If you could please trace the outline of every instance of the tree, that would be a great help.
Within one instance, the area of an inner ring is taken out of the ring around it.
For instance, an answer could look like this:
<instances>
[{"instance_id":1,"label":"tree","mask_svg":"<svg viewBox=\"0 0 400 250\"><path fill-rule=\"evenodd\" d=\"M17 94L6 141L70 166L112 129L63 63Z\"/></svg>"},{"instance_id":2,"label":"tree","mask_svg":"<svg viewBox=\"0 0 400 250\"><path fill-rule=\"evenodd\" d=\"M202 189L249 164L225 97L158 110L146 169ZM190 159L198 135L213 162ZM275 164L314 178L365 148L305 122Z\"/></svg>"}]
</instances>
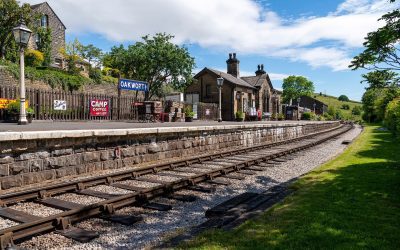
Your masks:
<instances>
[{"instance_id":1,"label":"tree","mask_svg":"<svg viewBox=\"0 0 400 250\"><path fill-rule=\"evenodd\" d=\"M361 81L369 84L369 88L396 88L399 81L398 74L392 71L386 70L375 70L377 71L372 71L362 75L362 77L365 79Z\"/></svg>"},{"instance_id":2,"label":"tree","mask_svg":"<svg viewBox=\"0 0 400 250\"><path fill-rule=\"evenodd\" d=\"M4 59L8 58L9 59L16 60L18 58L17 49L12 32L12 29L20 23L21 19L25 21L26 25L32 29L31 25L36 18L36 16L32 14L31 9L29 4L24 4L21 6L19 6L19 2L15 0L1 0L0 3L0 58Z\"/></svg>"},{"instance_id":3,"label":"tree","mask_svg":"<svg viewBox=\"0 0 400 250\"><path fill-rule=\"evenodd\" d=\"M101 60L102 52L102 50L96 47L92 44L88 44L90 45L82 46L81 49L80 54L82 58L86 59L89 62L90 66L92 62L95 62L97 66Z\"/></svg>"},{"instance_id":4,"label":"tree","mask_svg":"<svg viewBox=\"0 0 400 250\"><path fill-rule=\"evenodd\" d=\"M396 9L382 16L379 20L387 23L376 31L368 33L365 42L363 43L365 50L353 59L349 67L353 69L364 68L370 70L392 70L396 71L400 70L400 63L399 48L400 34L399 30L400 26L400 9ZM389 1L392 2L396 2L393 0Z\"/></svg>"},{"instance_id":5,"label":"tree","mask_svg":"<svg viewBox=\"0 0 400 250\"><path fill-rule=\"evenodd\" d=\"M82 54L82 50L83 46L79 41L79 40L75 38L76 39L72 42L66 43L65 48L61 50L61 52L66 59L68 63L68 70L69 72L74 74L78 74L80 70L76 67L76 63L80 60L82 60L82 59L79 54Z\"/></svg>"},{"instance_id":6,"label":"tree","mask_svg":"<svg viewBox=\"0 0 400 250\"><path fill-rule=\"evenodd\" d=\"M129 46L126 50L122 45L118 47L113 47L110 53L105 56L104 62L106 62L106 66L119 69L125 77L137 80L144 81L149 83L149 92L145 92L145 99L148 100L155 96L162 96L163 92L163 85L167 84L177 90L182 90L188 86L192 80L192 71L195 65L194 59L190 55L187 48L176 45L171 42L173 36L159 33L153 37L145 36L142 41Z\"/></svg>"},{"instance_id":7,"label":"tree","mask_svg":"<svg viewBox=\"0 0 400 250\"><path fill-rule=\"evenodd\" d=\"M287 77L283 81L283 101L291 104L293 99L295 99L302 96L310 96L313 94L314 90L314 86L313 82L302 76L293 76L295 75Z\"/></svg>"},{"instance_id":8,"label":"tree","mask_svg":"<svg viewBox=\"0 0 400 250\"><path fill-rule=\"evenodd\" d=\"M340 95L338 98L339 101L344 101L348 102L349 100L349 98L345 95Z\"/></svg>"}]
</instances>

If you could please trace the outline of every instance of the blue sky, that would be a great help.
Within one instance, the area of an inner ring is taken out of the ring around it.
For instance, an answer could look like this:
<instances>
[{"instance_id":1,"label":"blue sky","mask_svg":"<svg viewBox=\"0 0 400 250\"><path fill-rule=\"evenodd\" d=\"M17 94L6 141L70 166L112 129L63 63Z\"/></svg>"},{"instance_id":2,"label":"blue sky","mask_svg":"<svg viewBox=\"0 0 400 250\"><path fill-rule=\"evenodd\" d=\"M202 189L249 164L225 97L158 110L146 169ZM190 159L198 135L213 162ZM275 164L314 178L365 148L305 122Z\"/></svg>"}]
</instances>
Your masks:
<instances>
[{"instance_id":1,"label":"blue sky","mask_svg":"<svg viewBox=\"0 0 400 250\"><path fill-rule=\"evenodd\" d=\"M282 79L290 75L303 75L314 82L316 91L338 96L344 94L355 100L360 100L365 88L360 82L363 71L351 71L347 67L352 57L362 51L362 44L367 33L376 29L382 25L377 20L381 15L394 8L399 7L399 3L389 4L387 0L331 0L327 1L315 0L185 0L84 0L47 0L67 27L67 42L77 38L84 44L92 44L108 52L112 46L122 44L132 44L146 34L154 34L158 32L165 32L176 36L174 42L187 46L196 63L196 72L204 67L226 70L226 60L229 52L236 52L239 59L241 76L253 75L258 64L263 64L273 80L274 87L281 88ZM41 0L26 0L30 3L37 3Z\"/></svg>"}]
</instances>

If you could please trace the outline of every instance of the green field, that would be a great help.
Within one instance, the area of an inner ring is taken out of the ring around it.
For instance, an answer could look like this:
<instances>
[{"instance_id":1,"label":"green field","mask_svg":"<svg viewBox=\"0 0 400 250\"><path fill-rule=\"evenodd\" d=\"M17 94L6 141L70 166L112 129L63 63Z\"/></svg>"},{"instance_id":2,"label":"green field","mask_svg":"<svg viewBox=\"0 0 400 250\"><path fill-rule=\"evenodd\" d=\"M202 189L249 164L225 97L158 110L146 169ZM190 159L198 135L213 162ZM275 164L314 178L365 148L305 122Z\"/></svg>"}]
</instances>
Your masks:
<instances>
[{"instance_id":1,"label":"green field","mask_svg":"<svg viewBox=\"0 0 400 250\"><path fill-rule=\"evenodd\" d=\"M214 249L400 249L400 140L395 138L388 132L378 130L378 126L368 126L360 137L340 156L301 178L293 184L294 194L288 197L282 202L276 205L259 218L247 222L233 231L225 231L215 230L206 232L181 248Z\"/></svg>"},{"instance_id":2,"label":"green field","mask_svg":"<svg viewBox=\"0 0 400 250\"><path fill-rule=\"evenodd\" d=\"M361 120L361 116L353 116L352 118L351 110L356 106L362 107L362 103L354 101L345 102L339 101L337 97L335 97L327 95L321 95L316 93L313 97L320 101L324 103L329 107L332 106L336 109L338 109L342 111L346 118L356 120ZM342 109L342 105L345 104L349 105L350 109L348 110L346 110Z\"/></svg>"}]
</instances>

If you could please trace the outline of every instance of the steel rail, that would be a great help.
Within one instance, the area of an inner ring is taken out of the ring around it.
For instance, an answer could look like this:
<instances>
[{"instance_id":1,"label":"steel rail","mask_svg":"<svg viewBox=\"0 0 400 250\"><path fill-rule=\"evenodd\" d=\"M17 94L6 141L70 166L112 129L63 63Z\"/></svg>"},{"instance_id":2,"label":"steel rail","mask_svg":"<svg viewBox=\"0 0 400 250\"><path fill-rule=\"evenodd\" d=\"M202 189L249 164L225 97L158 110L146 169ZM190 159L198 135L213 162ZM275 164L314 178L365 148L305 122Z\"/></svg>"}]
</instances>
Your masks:
<instances>
[{"instance_id":1,"label":"steel rail","mask_svg":"<svg viewBox=\"0 0 400 250\"><path fill-rule=\"evenodd\" d=\"M59 229L65 229L65 226L96 216L103 214L112 214L117 209L143 201L190 186L236 171L243 169L262 162L305 149L316 145L338 136L350 130L352 126L341 126L338 128L313 134L314 136L331 132L343 128L339 132L311 142L304 143L304 145L298 145L292 148L253 159L244 161L239 163L233 163L228 166L223 166L219 169L211 170L205 173L198 174L190 177L182 177L181 179L138 192L122 195L93 204L76 209L71 210L26 223L0 230L0 243L2 249L16 241L22 240L38 234L53 231ZM120 175L118 179L106 178L106 182L95 180L91 180L91 184L111 184L112 182L122 180ZM81 190L83 186L77 187L76 182L71 191ZM162 170L172 169L176 168L169 163L167 168ZM148 173L150 169L152 174L154 167L142 170ZM133 176L131 170L126 177L137 177L138 175ZM238 150L233 150L236 152L246 153L248 151ZM216 156L223 157L222 154L213 154L212 156ZM207 160L212 160L212 157L207 157ZM53 190L61 187L52 187ZM225 156L234 155L231 153ZM290 140L294 142L299 140ZM134 173L138 173L135 169Z\"/></svg>"},{"instance_id":2,"label":"steel rail","mask_svg":"<svg viewBox=\"0 0 400 250\"><path fill-rule=\"evenodd\" d=\"M191 157L166 163L155 164L140 168L136 168L132 170L120 171L113 173L82 179L71 182L67 182L28 189L23 191L0 195L0 208L10 204L37 199L73 191L97 185L106 184L111 180L118 181L147 174L156 173L163 170L173 169L177 167L186 167L194 163L200 163L206 161L224 157L235 154L244 153L291 143L331 132L341 128L343 125L334 128L283 141L268 143L245 148L237 149L200 156Z\"/></svg>"}]
</instances>

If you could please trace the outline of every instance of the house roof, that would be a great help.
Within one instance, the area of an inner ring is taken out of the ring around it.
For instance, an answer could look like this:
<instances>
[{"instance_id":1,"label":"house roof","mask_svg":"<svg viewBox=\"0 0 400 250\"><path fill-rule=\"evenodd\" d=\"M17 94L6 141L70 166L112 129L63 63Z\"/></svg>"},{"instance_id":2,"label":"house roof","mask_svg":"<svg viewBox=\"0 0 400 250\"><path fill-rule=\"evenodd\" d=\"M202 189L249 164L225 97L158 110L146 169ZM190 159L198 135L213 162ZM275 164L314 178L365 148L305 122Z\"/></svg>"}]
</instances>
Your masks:
<instances>
[{"instance_id":1,"label":"house roof","mask_svg":"<svg viewBox=\"0 0 400 250\"><path fill-rule=\"evenodd\" d=\"M255 87L251 85L247 82L230 74L228 74L224 72L209 68L206 67L194 76L194 78L198 78L199 77L205 73L208 73L206 72L213 74L218 77L220 76L229 82L236 85L248 88L255 89Z\"/></svg>"},{"instance_id":2,"label":"house roof","mask_svg":"<svg viewBox=\"0 0 400 250\"><path fill-rule=\"evenodd\" d=\"M62 21L61 20L56 13L47 2L42 2L42 3L31 5L31 9L34 10L45 4L47 5L54 14L58 20L59 20L62 25L63 25L64 29L66 29L66 27Z\"/></svg>"},{"instance_id":3,"label":"house roof","mask_svg":"<svg viewBox=\"0 0 400 250\"><path fill-rule=\"evenodd\" d=\"M268 74L261 74L263 75L255 76L249 76L241 77L242 79L251 85L255 87L260 87L265 82L267 82L269 86L272 91L278 93L278 94L282 94L282 91L275 89L274 88Z\"/></svg>"}]
</instances>

